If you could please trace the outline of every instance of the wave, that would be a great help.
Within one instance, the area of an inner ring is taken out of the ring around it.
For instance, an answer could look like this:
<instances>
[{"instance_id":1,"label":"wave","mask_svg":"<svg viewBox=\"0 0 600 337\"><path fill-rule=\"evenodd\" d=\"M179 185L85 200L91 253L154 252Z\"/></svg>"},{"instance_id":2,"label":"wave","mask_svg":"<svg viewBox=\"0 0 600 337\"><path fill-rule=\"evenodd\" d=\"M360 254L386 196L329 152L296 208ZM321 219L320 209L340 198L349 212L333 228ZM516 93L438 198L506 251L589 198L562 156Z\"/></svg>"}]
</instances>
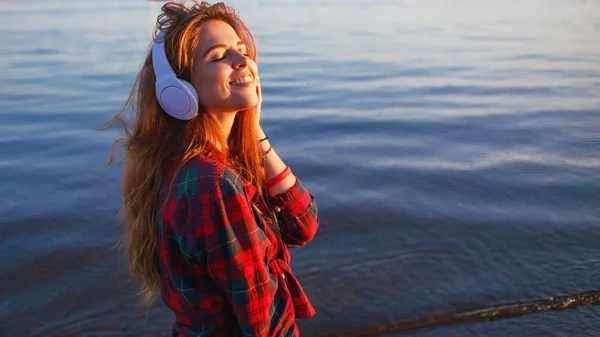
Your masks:
<instances>
[{"instance_id":1,"label":"wave","mask_svg":"<svg viewBox=\"0 0 600 337\"><path fill-rule=\"evenodd\" d=\"M383 333L406 331L451 324L488 321L506 318L516 317L539 312L562 310L587 305L592 305L600 303L600 290L595 290L567 295L520 302L509 303L471 310L448 312L419 319L396 322L389 322L389 323L346 332L324 335L328 337L351 337L374 336Z\"/></svg>"}]
</instances>

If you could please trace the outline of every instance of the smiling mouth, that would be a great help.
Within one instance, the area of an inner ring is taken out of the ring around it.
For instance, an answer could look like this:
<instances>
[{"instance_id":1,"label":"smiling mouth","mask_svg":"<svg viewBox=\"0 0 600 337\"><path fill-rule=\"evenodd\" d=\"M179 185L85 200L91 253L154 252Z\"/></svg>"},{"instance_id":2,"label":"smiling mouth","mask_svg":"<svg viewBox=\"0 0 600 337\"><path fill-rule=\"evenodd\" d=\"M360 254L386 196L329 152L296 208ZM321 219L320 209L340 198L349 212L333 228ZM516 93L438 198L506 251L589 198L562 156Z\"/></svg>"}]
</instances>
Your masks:
<instances>
[{"instance_id":1,"label":"smiling mouth","mask_svg":"<svg viewBox=\"0 0 600 337\"><path fill-rule=\"evenodd\" d=\"M245 76L240 78L233 81L228 84L233 85L247 85L255 82L252 76L248 75Z\"/></svg>"}]
</instances>

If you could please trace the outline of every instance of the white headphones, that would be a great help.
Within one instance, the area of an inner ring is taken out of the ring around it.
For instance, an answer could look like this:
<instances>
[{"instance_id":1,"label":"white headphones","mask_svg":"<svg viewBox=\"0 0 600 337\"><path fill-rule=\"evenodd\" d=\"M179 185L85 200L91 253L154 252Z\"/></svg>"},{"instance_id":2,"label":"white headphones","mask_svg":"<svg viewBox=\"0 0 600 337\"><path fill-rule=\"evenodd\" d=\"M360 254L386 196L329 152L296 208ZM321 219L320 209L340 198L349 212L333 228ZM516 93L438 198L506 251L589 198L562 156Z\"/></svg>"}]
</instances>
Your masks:
<instances>
[{"instance_id":1,"label":"white headphones","mask_svg":"<svg viewBox=\"0 0 600 337\"><path fill-rule=\"evenodd\" d=\"M178 78L167 60L164 44L165 33L160 32L152 48L152 58L153 66L156 76L156 81L155 86L157 99L160 105L168 114L177 119L184 120L189 120L196 116L198 111L199 101L196 91L192 84L184 80Z\"/></svg>"}]
</instances>

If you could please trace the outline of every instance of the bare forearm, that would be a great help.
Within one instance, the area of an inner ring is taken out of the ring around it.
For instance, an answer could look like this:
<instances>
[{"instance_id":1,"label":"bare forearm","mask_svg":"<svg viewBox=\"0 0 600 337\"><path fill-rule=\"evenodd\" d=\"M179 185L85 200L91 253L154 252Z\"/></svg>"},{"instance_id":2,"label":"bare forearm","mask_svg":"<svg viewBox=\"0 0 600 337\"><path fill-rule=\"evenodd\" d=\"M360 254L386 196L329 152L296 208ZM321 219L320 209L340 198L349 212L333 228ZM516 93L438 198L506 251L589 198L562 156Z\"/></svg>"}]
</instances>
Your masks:
<instances>
[{"instance_id":1,"label":"bare forearm","mask_svg":"<svg viewBox=\"0 0 600 337\"><path fill-rule=\"evenodd\" d=\"M264 165L266 178L268 180L277 176L286 169L286 165L271 146L269 140L265 140L260 143L261 150L263 154L269 151L265 156L265 161ZM292 188L296 182L296 178L292 173L280 182L268 188L269 195L274 196L285 192ZM260 139L261 139L266 137L261 128L259 135Z\"/></svg>"}]
</instances>

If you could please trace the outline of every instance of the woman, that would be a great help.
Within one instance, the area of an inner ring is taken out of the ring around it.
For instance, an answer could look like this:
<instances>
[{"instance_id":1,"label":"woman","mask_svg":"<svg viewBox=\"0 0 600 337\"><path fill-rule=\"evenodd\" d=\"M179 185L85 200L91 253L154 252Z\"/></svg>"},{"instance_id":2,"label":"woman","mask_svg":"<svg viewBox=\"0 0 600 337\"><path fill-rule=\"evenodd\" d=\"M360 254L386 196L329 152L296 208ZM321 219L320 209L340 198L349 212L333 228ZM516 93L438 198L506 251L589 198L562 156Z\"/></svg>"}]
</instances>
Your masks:
<instances>
[{"instance_id":1,"label":"woman","mask_svg":"<svg viewBox=\"0 0 600 337\"><path fill-rule=\"evenodd\" d=\"M299 336L295 319L311 317L316 313L289 267L290 259L289 247L300 247L314 237L318 226L316 202L272 148L259 123L262 98L257 70L255 42L247 27L233 9L222 4L211 5L194 1L191 5L170 2L164 5L156 27L157 35L147 56L125 107L108 125L121 124L125 129L126 168L123 183L125 234L131 273L140 281L142 298L149 304L158 294L176 316L172 331L172 336ZM134 111L133 132L126 129L125 112Z\"/></svg>"}]
</instances>

